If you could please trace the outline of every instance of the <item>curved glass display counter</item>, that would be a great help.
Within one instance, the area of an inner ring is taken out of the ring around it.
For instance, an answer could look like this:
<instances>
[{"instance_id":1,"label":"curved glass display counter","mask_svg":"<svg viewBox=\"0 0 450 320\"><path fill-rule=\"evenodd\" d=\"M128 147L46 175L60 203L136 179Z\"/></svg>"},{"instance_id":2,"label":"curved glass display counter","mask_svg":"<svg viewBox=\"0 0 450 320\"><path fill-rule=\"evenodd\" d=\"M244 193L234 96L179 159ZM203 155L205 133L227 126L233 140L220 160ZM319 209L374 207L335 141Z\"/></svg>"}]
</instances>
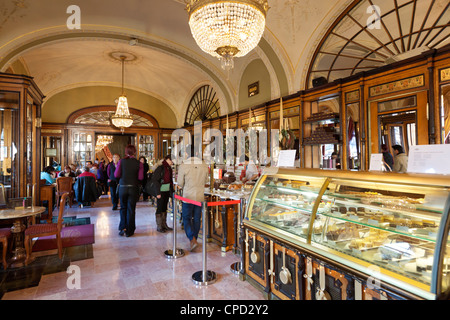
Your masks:
<instances>
[{"instance_id":1,"label":"curved glass display counter","mask_svg":"<svg viewBox=\"0 0 450 320\"><path fill-rule=\"evenodd\" d=\"M274 174L263 174L252 193L244 222L244 226L265 234L279 242L302 249L311 254L361 275L366 274L368 279L376 271L376 276L379 281L414 297L429 299L435 299L450 291L450 245L448 241L449 229L450 181L448 176L384 173L352 172L306 169L280 169Z\"/></svg>"}]
</instances>

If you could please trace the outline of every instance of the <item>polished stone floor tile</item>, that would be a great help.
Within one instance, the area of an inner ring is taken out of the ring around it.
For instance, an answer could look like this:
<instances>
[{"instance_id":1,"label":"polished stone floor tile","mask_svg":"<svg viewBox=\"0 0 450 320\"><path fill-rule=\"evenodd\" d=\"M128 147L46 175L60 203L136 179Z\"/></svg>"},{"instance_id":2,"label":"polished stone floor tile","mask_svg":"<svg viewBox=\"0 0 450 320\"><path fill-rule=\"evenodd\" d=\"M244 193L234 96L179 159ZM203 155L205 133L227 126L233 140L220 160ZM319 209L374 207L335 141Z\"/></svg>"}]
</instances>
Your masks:
<instances>
[{"instance_id":1,"label":"polished stone floor tile","mask_svg":"<svg viewBox=\"0 0 450 320\"><path fill-rule=\"evenodd\" d=\"M173 247L173 232L163 233L156 232L155 207L147 202L139 202L137 206L135 235L129 238L118 236L119 211L112 211L109 200L105 198L96 202L94 207L82 208L75 207L67 208L66 216L89 219L95 226L95 245L68 248L71 259L60 262L56 254L37 258L42 262L36 264L36 268L18 276L16 285L19 290L9 291L3 295L2 300L213 300L225 300L229 299L246 300L264 300L263 294L247 282L241 280L230 271L230 264L239 261L239 257L231 252L223 253L218 245L212 242L207 242L208 269L216 272L218 277L217 282L205 287L195 286L191 279L193 273L202 270L202 250L201 239L199 239L199 247L193 252L189 252L189 242L178 222L177 247L185 250L185 256L174 260L165 259L164 251ZM80 289L69 288L74 274L67 272L69 266L78 269ZM22 289L22 278L34 281L33 286ZM49 272L36 272L38 268L47 268ZM168 217L168 224L172 227L173 220Z\"/></svg>"}]
</instances>

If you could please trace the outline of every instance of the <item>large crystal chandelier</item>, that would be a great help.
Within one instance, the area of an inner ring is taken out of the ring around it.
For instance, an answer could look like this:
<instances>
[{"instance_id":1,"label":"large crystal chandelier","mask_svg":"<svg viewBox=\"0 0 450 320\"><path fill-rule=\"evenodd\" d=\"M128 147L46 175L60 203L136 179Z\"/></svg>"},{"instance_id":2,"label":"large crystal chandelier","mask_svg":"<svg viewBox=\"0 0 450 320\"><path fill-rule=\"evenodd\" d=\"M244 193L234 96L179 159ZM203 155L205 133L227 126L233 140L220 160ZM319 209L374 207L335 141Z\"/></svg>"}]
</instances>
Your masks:
<instances>
[{"instance_id":1,"label":"large crystal chandelier","mask_svg":"<svg viewBox=\"0 0 450 320\"><path fill-rule=\"evenodd\" d=\"M124 64L126 57L122 55L120 57L122 65L122 93L118 100L116 111L114 115L111 118L113 125L121 129L123 134L125 127L129 127L133 124L133 119L129 112L128 104L127 99L124 93Z\"/></svg>"},{"instance_id":2,"label":"large crystal chandelier","mask_svg":"<svg viewBox=\"0 0 450 320\"><path fill-rule=\"evenodd\" d=\"M193 37L202 50L211 55L221 59L222 68L226 70L233 68L234 64L233 57L243 57L257 46L264 32L266 15L269 8L267 0L185 0L186 4L186 9L189 15L189 23Z\"/></svg>"}]
</instances>

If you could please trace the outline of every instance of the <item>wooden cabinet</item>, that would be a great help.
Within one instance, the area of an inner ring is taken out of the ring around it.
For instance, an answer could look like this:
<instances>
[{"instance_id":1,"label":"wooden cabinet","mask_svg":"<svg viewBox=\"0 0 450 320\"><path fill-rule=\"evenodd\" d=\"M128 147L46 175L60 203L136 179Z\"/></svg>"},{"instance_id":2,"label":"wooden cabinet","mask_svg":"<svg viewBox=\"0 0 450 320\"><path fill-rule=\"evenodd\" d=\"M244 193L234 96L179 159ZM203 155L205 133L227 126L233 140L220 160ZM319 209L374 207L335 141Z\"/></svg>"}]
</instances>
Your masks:
<instances>
[{"instance_id":1,"label":"wooden cabinet","mask_svg":"<svg viewBox=\"0 0 450 320\"><path fill-rule=\"evenodd\" d=\"M0 164L0 182L4 185L7 198L11 198L24 197L30 195L30 191L33 185L39 186L40 174L40 141L41 119L41 107L44 96L31 77L4 73L0 73L0 128L2 132L1 141ZM37 198L34 203L37 204Z\"/></svg>"}]
</instances>

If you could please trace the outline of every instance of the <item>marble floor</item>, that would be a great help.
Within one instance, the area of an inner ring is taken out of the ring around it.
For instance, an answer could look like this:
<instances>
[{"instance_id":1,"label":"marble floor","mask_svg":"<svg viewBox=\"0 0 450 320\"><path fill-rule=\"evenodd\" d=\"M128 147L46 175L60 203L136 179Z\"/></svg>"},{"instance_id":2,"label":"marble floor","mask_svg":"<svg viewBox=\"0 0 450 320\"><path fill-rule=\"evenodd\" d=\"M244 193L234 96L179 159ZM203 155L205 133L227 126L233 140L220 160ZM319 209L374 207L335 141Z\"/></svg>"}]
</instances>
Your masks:
<instances>
[{"instance_id":1,"label":"marble floor","mask_svg":"<svg viewBox=\"0 0 450 320\"><path fill-rule=\"evenodd\" d=\"M61 272L42 275L39 284L25 289L7 292L3 295L2 300L103 300L142 300L146 299L157 300L229 300L264 300L263 294L246 281L242 281L230 271L230 265L240 258L231 252L222 253L218 245L212 242L207 243L207 262L208 270L215 271L218 277L216 282L207 286L195 286L191 279L193 273L202 270L202 261L201 238L199 247L193 252L188 251L189 242L178 224L178 247L185 250L185 256L174 260L167 259L164 255L164 251L173 247L173 233L160 233L156 231L155 214L155 207L147 202L138 202L136 213L136 233L130 238L118 236L119 211L112 211L108 198L102 198L92 207L79 208L75 206L66 209L65 216L88 217L95 226L95 243L93 247L93 258L71 262L79 272L81 288L68 288L72 282L69 278L73 273ZM168 224L172 226L172 219L168 218Z\"/></svg>"}]
</instances>

